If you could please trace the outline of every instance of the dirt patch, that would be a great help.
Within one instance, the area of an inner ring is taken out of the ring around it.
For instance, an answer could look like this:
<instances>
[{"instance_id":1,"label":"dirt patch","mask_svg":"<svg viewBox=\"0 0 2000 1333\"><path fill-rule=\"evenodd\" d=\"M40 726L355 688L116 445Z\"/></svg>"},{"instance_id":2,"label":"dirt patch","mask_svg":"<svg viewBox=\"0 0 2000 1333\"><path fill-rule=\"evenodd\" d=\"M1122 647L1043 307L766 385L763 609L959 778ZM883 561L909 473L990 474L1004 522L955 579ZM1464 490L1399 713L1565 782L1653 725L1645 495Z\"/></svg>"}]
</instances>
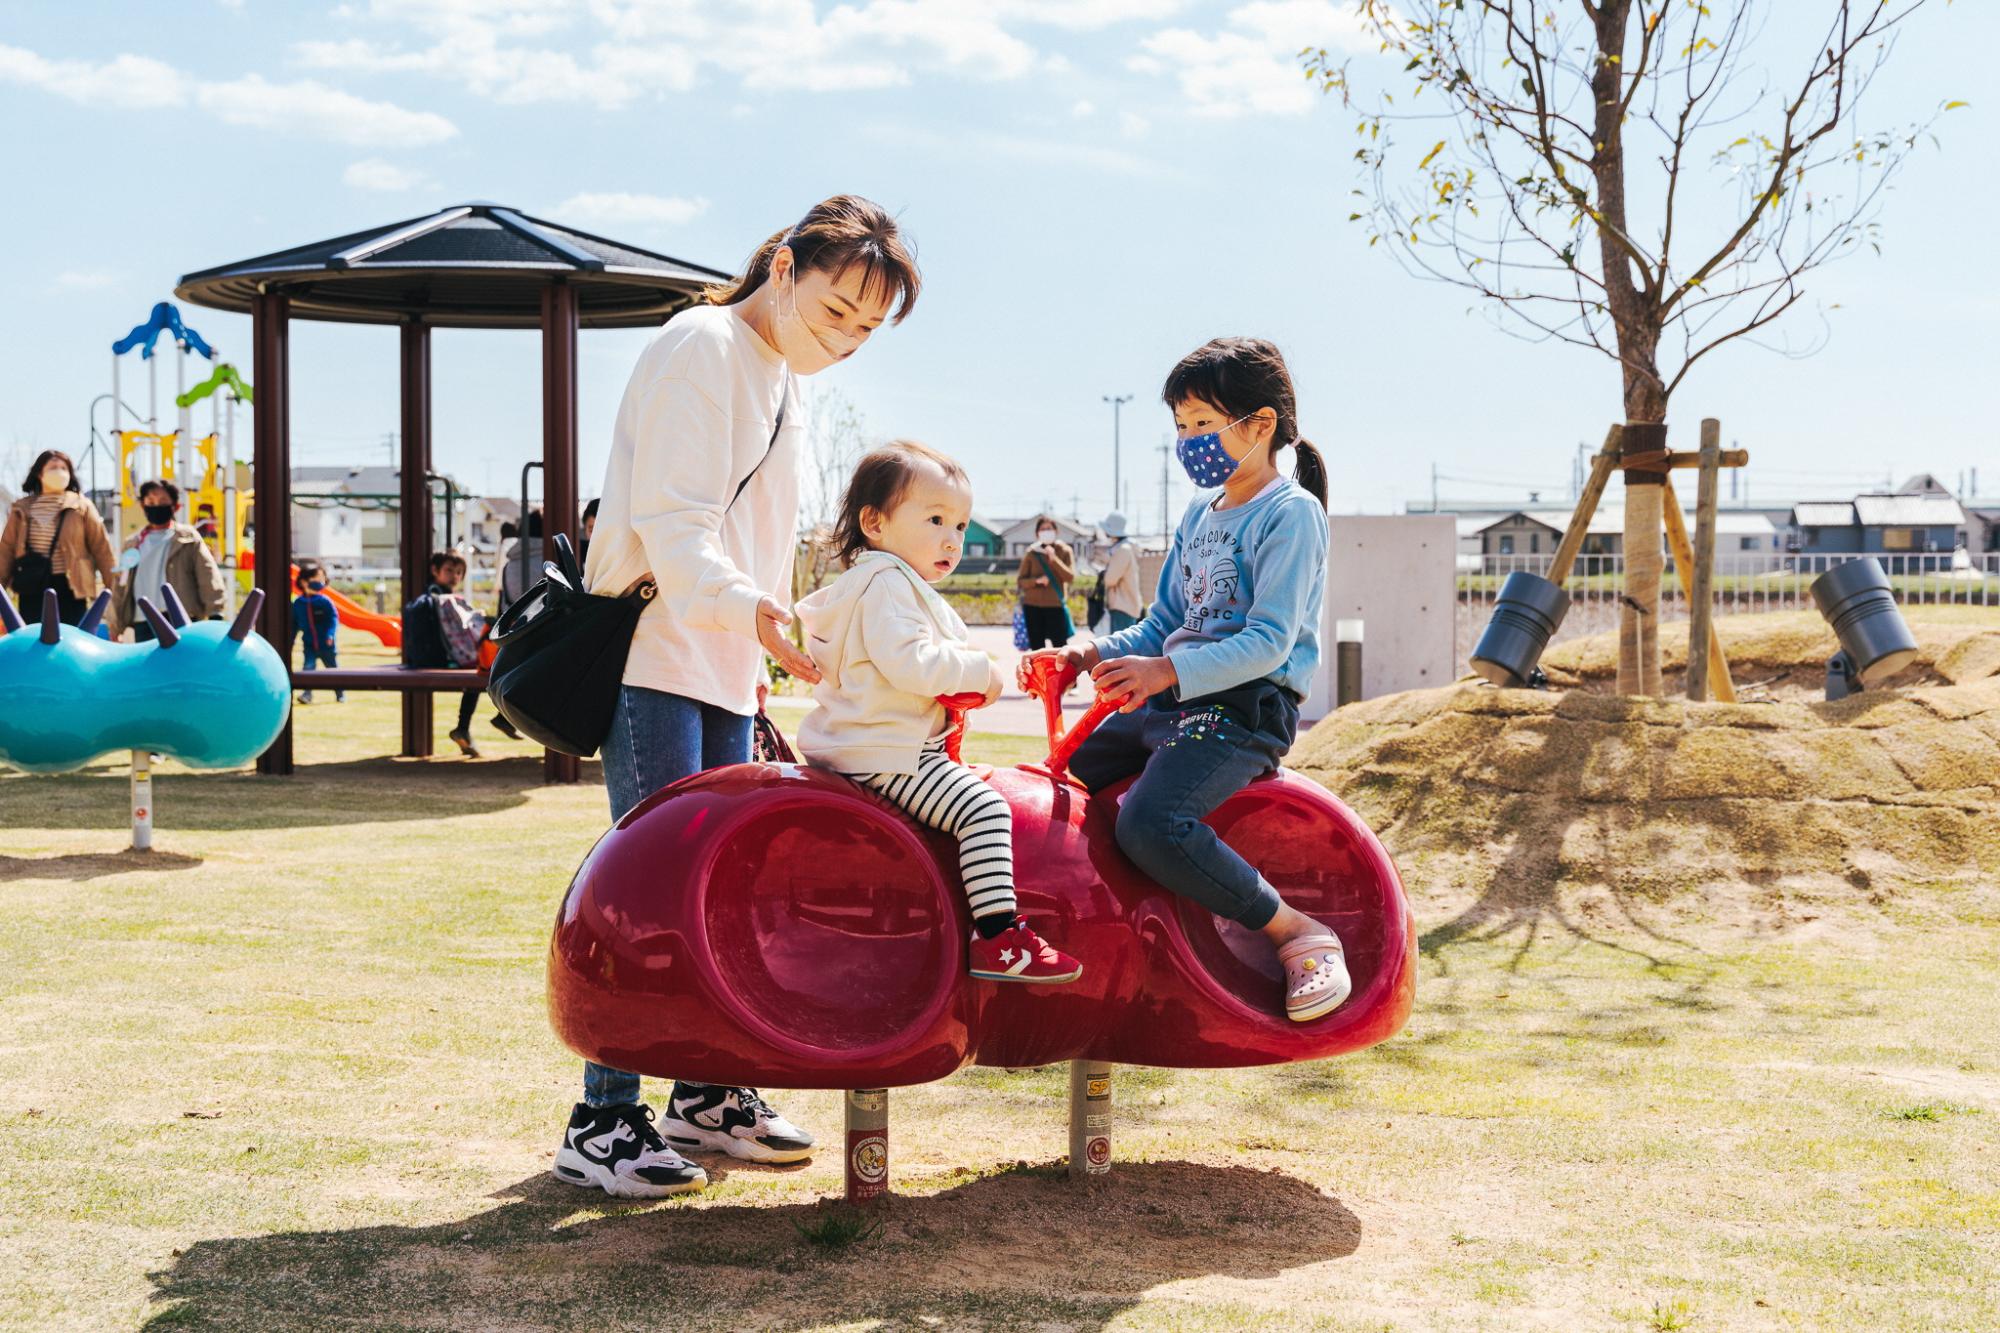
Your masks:
<instances>
[{"instance_id":1,"label":"dirt patch","mask_svg":"<svg viewBox=\"0 0 2000 1333\"><path fill-rule=\"evenodd\" d=\"M1922 656L1908 676L1937 683L1875 690L1834 703L1798 697L1727 705L1625 698L1603 693L1616 642L1585 639L1551 654L1571 689L1501 690L1470 682L1379 698L1342 709L1315 726L1288 761L1353 805L1396 855L1414 892L1492 913L1531 903L1587 918L1677 902L1709 918L1726 903L1759 926L1796 926L1840 905L1883 909L1916 885L1952 886L1962 894L1993 896L2000 873L2000 674L2000 636L1977 626L1915 624ZM1816 618L1785 616L1731 618L1766 623L1725 629L1725 644L1741 675L1811 671L1833 648ZM1677 669L1685 661L1685 631L1663 648Z\"/></svg>"}]
</instances>

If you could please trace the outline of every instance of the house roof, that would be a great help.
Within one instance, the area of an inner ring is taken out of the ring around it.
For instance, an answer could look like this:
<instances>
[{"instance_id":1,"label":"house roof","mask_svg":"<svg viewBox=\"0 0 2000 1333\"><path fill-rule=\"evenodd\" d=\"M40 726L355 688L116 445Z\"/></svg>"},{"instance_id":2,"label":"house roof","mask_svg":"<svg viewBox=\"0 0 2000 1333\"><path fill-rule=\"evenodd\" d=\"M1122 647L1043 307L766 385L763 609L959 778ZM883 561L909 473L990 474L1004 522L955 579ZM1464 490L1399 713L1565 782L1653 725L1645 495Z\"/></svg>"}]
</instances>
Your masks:
<instances>
[{"instance_id":1,"label":"house roof","mask_svg":"<svg viewBox=\"0 0 2000 1333\"><path fill-rule=\"evenodd\" d=\"M191 273L182 278L174 294L184 302L245 313L258 293L273 290L288 296L293 317L340 322L395 323L410 319L438 327L536 328L540 326L542 294L555 280L565 281L576 293L581 327L654 326L698 299L704 286L730 274L480 201Z\"/></svg>"},{"instance_id":2,"label":"house roof","mask_svg":"<svg viewBox=\"0 0 2000 1333\"><path fill-rule=\"evenodd\" d=\"M1874 494L1856 496L1852 505L1863 526L1909 526L1913 527L1956 526L1964 522L1964 513L1957 501L1948 494L1922 493L1900 493L1892 495Z\"/></svg>"},{"instance_id":3,"label":"house roof","mask_svg":"<svg viewBox=\"0 0 2000 1333\"><path fill-rule=\"evenodd\" d=\"M1800 527L1837 527L1854 526L1857 522L1855 507L1852 502L1802 502L1792 507L1793 523Z\"/></svg>"}]
</instances>

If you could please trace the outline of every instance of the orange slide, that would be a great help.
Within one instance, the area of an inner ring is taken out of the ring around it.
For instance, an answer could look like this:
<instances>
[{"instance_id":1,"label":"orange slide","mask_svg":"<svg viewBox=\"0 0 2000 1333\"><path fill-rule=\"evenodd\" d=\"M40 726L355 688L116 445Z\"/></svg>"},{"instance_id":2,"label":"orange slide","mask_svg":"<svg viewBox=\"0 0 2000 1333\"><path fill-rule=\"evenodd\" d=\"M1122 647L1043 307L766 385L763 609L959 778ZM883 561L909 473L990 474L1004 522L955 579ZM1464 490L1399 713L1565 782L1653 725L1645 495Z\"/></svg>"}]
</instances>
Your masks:
<instances>
[{"instance_id":1,"label":"orange slide","mask_svg":"<svg viewBox=\"0 0 2000 1333\"><path fill-rule=\"evenodd\" d=\"M400 617L373 613L339 592L328 586L323 593L334 603L341 625L372 634L384 645L391 648L400 648L402 638ZM292 564L290 571L293 589L296 596L298 568Z\"/></svg>"}]
</instances>

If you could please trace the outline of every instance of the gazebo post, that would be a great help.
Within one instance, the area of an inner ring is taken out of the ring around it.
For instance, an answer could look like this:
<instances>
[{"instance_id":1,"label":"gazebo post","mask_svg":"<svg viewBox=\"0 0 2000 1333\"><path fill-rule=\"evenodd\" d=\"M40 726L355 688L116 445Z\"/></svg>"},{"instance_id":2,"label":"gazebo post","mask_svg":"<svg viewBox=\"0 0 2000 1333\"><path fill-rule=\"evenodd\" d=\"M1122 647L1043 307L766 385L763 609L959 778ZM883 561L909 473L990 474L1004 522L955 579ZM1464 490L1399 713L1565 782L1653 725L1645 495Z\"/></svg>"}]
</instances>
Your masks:
<instances>
[{"instance_id":1,"label":"gazebo post","mask_svg":"<svg viewBox=\"0 0 2000 1333\"><path fill-rule=\"evenodd\" d=\"M288 676L291 668L290 524L289 465L288 297L276 292L259 291L252 299L254 381L258 387L253 403L255 439L254 472L255 582L266 593L258 629L284 660ZM282 731L255 763L259 775L290 775L293 771L292 729L289 714Z\"/></svg>"},{"instance_id":2,"label":"gazebo post","mask_svg":"<svg viewBox=\"0 0 2000 1333\"><path fill-rule=\"evenodd\" d=\"M399 544L403 604L408 605L428 584L428 566L433 530L428 477L432 467L430 329L418 315L400 323L401 467L400 471ZM401 693L402 754L407 757L430 757L434 746L433 692L410 690Z\"/></svg>"},{"instance_id":3,"label":"gazebo post","mask_svg":"<svg viewBox=\"0 0 2000 1333\"><path fill-rule=\"evenodd\" d=\"M543 289L541 304L544 428L543 542L546 553L559 533L574 542L577 538L577 339L579 315L575 289L559 277ZM580 777L580 765L577 757L545 749L545 782L575 783Z\"/></svg>"}]
</instances>

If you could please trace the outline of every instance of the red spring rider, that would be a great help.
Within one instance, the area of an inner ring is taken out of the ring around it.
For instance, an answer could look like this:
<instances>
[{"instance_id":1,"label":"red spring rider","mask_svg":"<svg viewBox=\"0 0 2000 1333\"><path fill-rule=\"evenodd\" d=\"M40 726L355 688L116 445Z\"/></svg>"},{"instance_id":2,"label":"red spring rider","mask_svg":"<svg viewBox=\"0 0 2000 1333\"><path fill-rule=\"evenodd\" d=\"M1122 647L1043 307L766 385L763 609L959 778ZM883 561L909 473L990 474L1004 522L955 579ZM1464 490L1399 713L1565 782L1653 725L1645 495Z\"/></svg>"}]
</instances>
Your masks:
<instances>
[{"instance_id":1,"label":"red spring rider","mask_svg":"<svg viewBox=\"0 0 2000 1333\"><path fill-rule=\"evenodd\" d=\"M1365 1048L1397 1032L1413 1004L1415 933L1397 871L1372 831L1318 784L1284 771L1248 784L1206 821L1293 903L1340 934L1354 989L1333 1014L1303 1026L1284 1016L1280 968L1265 939L1147 880L1118 849L1113 824L1126 781L1089 795L1062 775L1069 754L1116 705L1102 697L1067 736L1059 736L1060 666L1032 682L1050 716L1051 752L1045 764L981 772L1011 807L1021 914L1049 921L1088 966L1072 985L1008 986L967 976L968 907L960 887L956 844L847 778L794 763L753 763L708 770L655 793L609 830L579 868L560 908L549 956L549 1005L556 1034L581 1056L619 1069L737 1086L867 1089L849 1192L867 1194L886 1182L886 1103L876 1091L940 1079L969 1063L1014 1068L1078 1061L1074 1117L1107 1117L1110 1063L1220 1069L1322 1058ZM1103 1169L1109 1135L1091 1130L1077 1170ZM974 695L945 699L958 728Z\"/></svg>"}]
</instances>

